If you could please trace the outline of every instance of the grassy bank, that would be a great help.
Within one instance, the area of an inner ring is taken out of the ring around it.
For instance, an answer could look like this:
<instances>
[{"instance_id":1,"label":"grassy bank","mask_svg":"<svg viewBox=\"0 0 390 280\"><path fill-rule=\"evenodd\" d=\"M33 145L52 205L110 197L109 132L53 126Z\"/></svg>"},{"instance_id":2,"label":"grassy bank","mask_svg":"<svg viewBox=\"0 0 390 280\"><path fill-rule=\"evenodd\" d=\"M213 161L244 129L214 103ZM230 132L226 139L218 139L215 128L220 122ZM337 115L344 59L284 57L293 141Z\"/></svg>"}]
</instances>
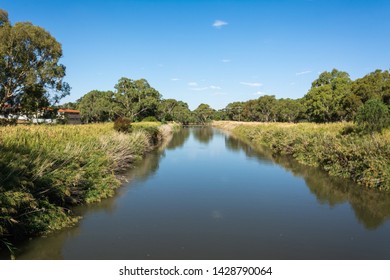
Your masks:
<instances>
[{"instance_id":1,"label":"grassy bank","mask_svg":"<svg viewBox=\"0 0 390 280\"><path fill-rule=\"evenodd\" d=\"M133 125L133 132L129 134L118 133L113 128L113 124L95 124L74 126L70 125L62 126L30 126L0 127L0 243L0 247L5 247L7 241L45 233L71 225L77 221L77 217L73 217L69 208L73 205L95 202L113 195L115 190L120 184L119 173L128 168L155 145L170 134L174 126L157 123L140 123Z\"/></svg>"},{"instance_id":2,"label":"grassy bank","mask_svg":"<svg viewBox=\"0 0 390 280\"><path fill-rule=\"evenodd\" d=\"M289 155L296 159L300 163L312 166L316 166L328 172L330 175L345 178L349 178L367 188L390 191L390 130L386 130L382 134L366 135L353 132L352 124L344 123L322 124L303 123L301 124L267 123L213 122L214 126L230 132L237 136L248 140L257 145L263 145L269 148L274 154Z\"/></svg>"}]
</instances>

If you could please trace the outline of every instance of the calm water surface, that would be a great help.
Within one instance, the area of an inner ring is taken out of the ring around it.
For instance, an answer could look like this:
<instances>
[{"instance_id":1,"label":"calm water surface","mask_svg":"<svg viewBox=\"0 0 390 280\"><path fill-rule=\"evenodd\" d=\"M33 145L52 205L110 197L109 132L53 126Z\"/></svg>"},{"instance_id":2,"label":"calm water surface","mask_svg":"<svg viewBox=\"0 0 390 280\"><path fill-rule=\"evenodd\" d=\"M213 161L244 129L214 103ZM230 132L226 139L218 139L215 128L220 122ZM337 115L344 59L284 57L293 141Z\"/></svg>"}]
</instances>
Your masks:
<instances>
[{"instance_id":1,"label":"calm water surface","mask_svg":"<svg viewBox=\"0 0 390 280\"><path fill-rule=\"evenodd\" d=\"M55 233L46 237L33 239L23 245L17 258L22 259L390 259L390 196L367 192L350 182L331 178L317 169L299 165L290 159L272 157L267 150L254 149L242 142L211 128L186 128L175 135L167 147L151 154L128 173L129 182L119 189L117 196L97 204L76 208L76 212L84 217L78 226Z\"/></svg>"}]
</instances>

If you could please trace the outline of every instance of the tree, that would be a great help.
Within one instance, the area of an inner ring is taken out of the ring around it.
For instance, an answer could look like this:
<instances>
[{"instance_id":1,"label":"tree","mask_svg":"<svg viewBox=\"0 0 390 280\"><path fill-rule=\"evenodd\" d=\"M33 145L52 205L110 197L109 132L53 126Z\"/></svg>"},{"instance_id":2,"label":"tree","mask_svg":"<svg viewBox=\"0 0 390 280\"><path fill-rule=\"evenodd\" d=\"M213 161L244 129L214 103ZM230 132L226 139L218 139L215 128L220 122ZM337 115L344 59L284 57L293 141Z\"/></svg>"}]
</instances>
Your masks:
<instances>
[{"instance_id":1,"label":"tree","mask_svg":"<svg viewBox=\"0 0 390 280\"><path fill-rule=\"evenodd\" d=\"M377 99L369 99L364 105L360 107L357 113L355 120L359 127L360 127L365 131L370 133L377 132L381 132L382 130L390 125L390 115L389 108L381 101Z\"/></svg>"},{"instance_id":2,"label":"tree","mask_svg":"<svg viewBox=\"0 0 390 280\"><path fill-rule=\"evenodd\" d=\"M116 105L113 101L113 97L114 93L111 91L103 91L93 90L84 95L83 97L78 100L78 105L77 107L80 111L81 116L84 122L90 123L91 122L103 122L115 119L116 113Z\"/></svg>"},{"instance_id":3,"label":"tree","mask_svg":"<svg viewBox=\"0 0 390 280\"><path fill-rule=\"evenodd\" d=\"M192 122L193 122L193 118L192 113L189 108L187 103L186 103L182 101L178 101L176 106L174 108L171 113L172 115L172 120L175 121L179 122L183 124L188 124Z\"/></svg>"},{"instance_id":4,"label":"tree","mask_svg":"<svg viewBox=\"0 0 390 280\"><path fill-rule=\"evenodd\" d=\"M278 99L275 108L276 120L280 122L296 122L299 118L304 110L304 108L300 100L296 100L287 98L287 99Z\"/></svg>"},{"instance_id":5,"label":"tree","mask_svg":"<svg viewBox=\"0 0 390 280\"><path fill-rule=\"evenodd\" d=\"M193 111L196 119L198 123L203 124L204 124L211 121L213 117L214 113L214 109L211 108L208 104L204 104L202 103Z\"/></svg>"},{"instance_id":6,"label":"tree","mask_svg":"<svg viewBox=\"0 0 390 280\"><path fill-rule=\"evenodd\" d=\"M231 102L233 103L229 103L225 108L226 115L229 120L240 121L242 120L242 115L244 106L244 102Z\"/></svg>"},{"instance_id":7,"label":"tree","mask_svg":"<svg viewBox=\"0 0 390 280\"><path fill-rule=\"evenodd\" d=\"M62 56L62 49L60 43L44 29L27 22L20 22L13 25L9 22L7 12L0 9L0 110L6 107L11 107L15 109L31 107L32 110L36 110L38 106L57 103L60 99L69 94L70 88L68 84L62 81L65 75L65 67L58 62Z\"/></svg>"},{"instance_id":8,"label":"tree","mask_svg":"<svg viewBox=\"0 0 390 280\"><path fill-rule=\"evenodd\" d=\"M276 110L275 112L276 106L277 101L274 95L264 95L257 99L257 107L259 111L261 114L261 121L267 122L271 121L275 121Z\"/></svg>"},{"instance_id":9,"label":"tree","mask_svg":"<svg viewBox=\"0 0 390 280\"><path fill-rule=\"evenodd\" d=\"M390 105L390 75L389 71L377 70L367 75L362 78L355 80L352 85L352 92L361 99L362 102L364 103L370 99L377 99L382 100L385 104Z\"/></svg>"},{"instance_id":10,"label":"tree","mask_svg":"<svg viewBox=\"0 0 390 280\"><path fill-rule=\"evenodd\" d=\"M116 104L118 105L116 111L117 114L122 117L128 117L131 121L140 120L148 116L157 116L157 108L160 101L161 97L160 93L152 87L149 84L145 79L136 80L132 80L128 78L121 78L115 86L116 92L113 99Z\"/></svg>"},{"instance_id":11,"label":"tree","mask_svg":"<svg viewBox=\"0 0 390 280\"><path fill-rule=\"evenodd\" d=\"M167 99L161 101L158 106L158 116L160 120L165 121L173 121L174 119L174 111L177 106L180 106L179 101L178 101L174 99Z\"/></svg>"},{"instance_id":12,"label":"tree","mask_svg":"<svg viewBox=\"0 0 390 280\"><path fill-rule=\"evenodd\" d=\"M343 103L349 95L351 90L351 80L348 73L334 69L330 72L324 72L320 74L319 78L312 82L312 86L308 93L304 97L304 104L306 108L306 113L310 121L325 122L345 120L348 112L344 111L346 107Z\"/></svg>"}]
</instances>

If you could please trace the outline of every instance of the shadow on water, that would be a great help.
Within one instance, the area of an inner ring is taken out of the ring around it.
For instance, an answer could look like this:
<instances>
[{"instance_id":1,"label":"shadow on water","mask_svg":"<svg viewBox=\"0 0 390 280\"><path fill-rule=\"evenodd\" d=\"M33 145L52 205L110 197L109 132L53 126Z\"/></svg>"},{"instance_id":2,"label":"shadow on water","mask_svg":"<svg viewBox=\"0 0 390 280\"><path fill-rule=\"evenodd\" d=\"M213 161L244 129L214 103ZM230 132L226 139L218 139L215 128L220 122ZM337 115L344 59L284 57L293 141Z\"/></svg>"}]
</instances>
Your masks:
<instances>
[{"instance_id":1,"label":"shadow on water","mask_svg":"<svg viewBox=\"0 0 390 280\"><path fill-rule=\"evenodd\" d=\"M327 173L317 168L304 165L299 163L291 157L273 155L271 150L263 146L255 146L232 136L228 135L225 138L225 144L228 149L234 151L243 151L248 158L257 159L262 163L271 164L275 163L281 166L286 170L290 172L295 176L303 178L311 193L315 195L318 202L322 204L327 204L331 206L348 202L353 209L356 217L365 228L369 229L373 229L377 228L390 218L390 195L382 192L378 192L370 190L366 190L352 181L329 176Z\"/></svg>"}]
</instances>

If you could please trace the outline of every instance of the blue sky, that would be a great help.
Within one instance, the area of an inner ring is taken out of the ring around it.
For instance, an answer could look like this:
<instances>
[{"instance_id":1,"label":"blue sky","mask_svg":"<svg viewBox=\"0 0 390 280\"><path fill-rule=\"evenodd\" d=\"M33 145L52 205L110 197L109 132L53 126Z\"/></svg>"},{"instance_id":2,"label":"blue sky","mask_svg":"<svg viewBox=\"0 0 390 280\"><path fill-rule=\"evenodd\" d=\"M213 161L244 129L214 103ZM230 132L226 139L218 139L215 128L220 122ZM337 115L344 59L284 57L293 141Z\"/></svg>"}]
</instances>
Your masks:
<instances>
[{"instance_id":1,"label":"blue sky","mask_svg":"<svg viewBox=\"0 0 390 280\"><path fill-rule=\"evenodd\" d=\"M166 98L173 98L187 102L192 110L202 103L207 103L218 110L232 102L253 99L265 94L271 94L279 98L299 98L306 94L312 82L321 72L335 68L346 71L355 79L377 69L390 69L390 1L331 0L263 1L259 0L221 1L206 0L190 1L169 0L165 1L85 0L69 1L29 0L1 0L0 7L8 11L11 22L28 21L45 28L62 44L64 56L61 61L67 68L66 80L72 87L71 95L65 98L63 102L74 101L91 90L112 90L121 76L135 79L144 78Z\"/></svg>"}]
</instances>

